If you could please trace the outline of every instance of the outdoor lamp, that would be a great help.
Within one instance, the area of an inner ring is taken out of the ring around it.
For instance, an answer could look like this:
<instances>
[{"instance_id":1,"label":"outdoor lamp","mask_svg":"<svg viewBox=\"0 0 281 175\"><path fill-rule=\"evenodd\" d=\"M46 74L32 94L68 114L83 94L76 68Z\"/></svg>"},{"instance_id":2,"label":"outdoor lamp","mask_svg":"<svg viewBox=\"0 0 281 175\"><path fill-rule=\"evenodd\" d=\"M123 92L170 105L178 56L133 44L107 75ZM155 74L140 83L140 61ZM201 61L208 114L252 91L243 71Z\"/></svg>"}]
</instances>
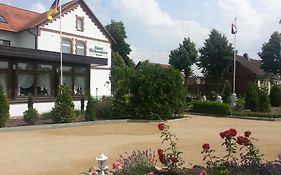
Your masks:
<instances>
[{"instance_id":1,"label":"outdoor lamp","mask_svg":"<svg viewBox=\"0 0 281 175\"><path fill-rule=\"evenodd\" d=\"M97 162L98 161L99 172L98 175L105 175L104 171L106 167L105 168L105 163L108 158L107 156L102 153L103 154L101 154L97 157L96 158Z\"/></svg>"}]
</instances>

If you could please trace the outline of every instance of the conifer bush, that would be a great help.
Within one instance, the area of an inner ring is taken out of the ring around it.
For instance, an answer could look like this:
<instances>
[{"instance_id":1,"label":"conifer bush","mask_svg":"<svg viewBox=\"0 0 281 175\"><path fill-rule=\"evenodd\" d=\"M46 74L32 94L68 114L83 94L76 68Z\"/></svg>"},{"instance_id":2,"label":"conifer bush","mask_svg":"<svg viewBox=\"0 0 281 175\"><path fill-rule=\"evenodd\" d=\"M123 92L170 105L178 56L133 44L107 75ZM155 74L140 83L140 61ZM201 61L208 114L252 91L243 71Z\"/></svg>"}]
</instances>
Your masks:
<instances>
[{"instance_id":1,"label":"conifer bush","mask_svg":"<svg viewBox=\"0 0 281 175\"><path fill-rule=\"evenodd\" d=\"M259 90L259 101L258 105L259 107L258 112L270 112L270 100L268 95L267 94L267 90Z\"/></svg>"},{"instance_id":2,"label":"conifer bush","mask_svg":"<svg viewBox=\"0 0 281 175\"><path fill-rule=\"evenodd\" d=\"M92 121L96 120L95 103L96 105L95 99L91 96L88 97L88 102L86 108L85 115L85 119L88 121Z\"/></svg>"},{"instance_id":3,"label":"conifer bush","mask_svg":"<svg viewBox=\"0 0 281 175\"><path fill-rule=\"evenodd\" d=\"M0 82L0 127L4 127L6 123L9 118L9 105L6 97L4 93L3 87Z\"/></svg>"},{"instance_id":4,"label":"conifer bush","mask_svg":"<svg viewBox=\"0 0 281 175\"><path fill-rule=\"evenodd\" d=\"M39 114L37 110L33 108L33 97L30 95L28 98L28 111L27 109L24 113L24 121L29 124L33 125L36 121L38 118Z\"/></svg>"},{"instance_id":5,"label":"conifer bush","mask_svg":"<svg viewBox=\"0 0 281 175\"><path fill-rule=\"evenodd\" d=\"M226 81L224 85L223 92L222 93L222 97L223 103L225 103L230 104L231 102L231 86L229 82L230 81Z\"/></svg>"},{"instance_id":6,"label":"conifer bush","mask_svg":"<svg viewBox=\"0 0 281 175\"><path fill-rule=\"evenodd\" d=\"M53 107L53 120L58 123L65 123L72 122L75 118L74 106L70 90L68 86L61 86L60 89L60 94L56 97L54 109Z\"/></svg>"},{"instance_id":7,"label":"conifer bush","mask_svg":"<svg viewBox=\"0 0 281 175\"><path fill-rule=\"evenodd\" d=\"M245 102L245 108L250 110L254 112L257 112L259 108L259 88L254 84L250 84L247 89L246 93Z\"/></svg>"},{"instance_id":8,"label":"conifer bush","mask_svg":"<svg viewBox=\"0 0 281 175\"><path fill-rule=\"evenodd\" d=\"M277 107L281 106L281 86L279 85L273 85L271 91L270 96L270 100L271 104L273 107Z\"/></svg>"}]
</instances>

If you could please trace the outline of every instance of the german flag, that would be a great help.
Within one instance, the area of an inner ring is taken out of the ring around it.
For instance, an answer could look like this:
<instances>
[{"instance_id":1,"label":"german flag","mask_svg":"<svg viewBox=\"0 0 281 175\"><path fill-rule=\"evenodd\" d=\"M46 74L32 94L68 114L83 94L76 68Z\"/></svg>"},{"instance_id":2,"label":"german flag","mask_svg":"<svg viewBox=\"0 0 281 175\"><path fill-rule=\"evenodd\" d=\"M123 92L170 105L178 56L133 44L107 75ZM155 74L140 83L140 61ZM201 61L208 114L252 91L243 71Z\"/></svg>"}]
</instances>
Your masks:
<instances>
[{"instance_id":1,"label":"german flag","mask_svg":"<svg viewBox=\"0 0 281 175\"><path fill-rule=\"evenodd\" d=\"M53 15L57 13L58 13L58 9L60 1L61 0L55 0L51 6L47 13L47 17L49 20L53 20Z\"/></svg>"}]
</instances>

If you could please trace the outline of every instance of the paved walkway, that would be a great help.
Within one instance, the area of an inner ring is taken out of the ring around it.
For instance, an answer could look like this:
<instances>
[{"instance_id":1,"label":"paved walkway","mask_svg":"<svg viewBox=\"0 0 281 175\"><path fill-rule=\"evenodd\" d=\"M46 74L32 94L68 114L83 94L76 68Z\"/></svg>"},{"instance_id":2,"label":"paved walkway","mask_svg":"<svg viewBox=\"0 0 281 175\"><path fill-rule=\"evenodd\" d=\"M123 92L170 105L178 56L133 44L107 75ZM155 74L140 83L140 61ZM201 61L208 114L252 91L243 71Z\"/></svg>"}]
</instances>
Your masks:
<instances>
[{"instance_id":1,"label":"paved walkway","mask_svg":"<svg viewBox=\"0 0 281 175\"><path fill-rule=\"evenodd\" d=\"M1 149L0 154L0 175L10 174L33 175L77 175L92 166L96 166L96 162L95 157L102 152L108 155L109 159L107 165L111 166L113 161L117 159L119 155L139 149L151 148L157 150L161 145L160 133L157 128L157 123L114 123L112 124L106 124L54 129L48 129L28 131L0 132ZM222 154L220 147L222 141L219 137L218 133L223 130L231 128L236 128L241 135L245 130L249 130L253 132L253 136L259 139L258 145L262 153L264 153L266 159L275 159L281 152L281 122L261 121L246 120L240 119L218 118L198 116L192 116L192 117L179 120L169 121L171 132L177 135L179 149L184 152L183 159L188 163L202 163L201 146L204 143L208 143L217 150L218 153Z\"/></svg>"}]
</instances>

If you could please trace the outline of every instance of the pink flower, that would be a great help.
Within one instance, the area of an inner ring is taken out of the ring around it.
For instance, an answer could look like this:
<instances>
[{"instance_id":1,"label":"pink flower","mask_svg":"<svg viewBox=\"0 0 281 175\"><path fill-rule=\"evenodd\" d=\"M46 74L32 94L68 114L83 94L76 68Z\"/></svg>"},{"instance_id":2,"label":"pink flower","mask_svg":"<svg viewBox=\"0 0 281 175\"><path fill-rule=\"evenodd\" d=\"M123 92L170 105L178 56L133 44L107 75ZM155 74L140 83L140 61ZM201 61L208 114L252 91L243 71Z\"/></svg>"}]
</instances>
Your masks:
<instances>
[{"instance_id":1,"label":"pink flower","mask_svg":"<svg viewBox=\"0 0 281 175\"><path fill-rule=\"evenodd\" d=\"M165 128L165 124L163 123L159 123L158 126L159 130L164 130Z\"/></svg>"},{"instance_id":2,"label":"pink flower","mask_svg":"<svg viewBox=\"0 0 281 175\"><path fill-rule=\"evenodd\" d=\"M251 131L245 131L244 134L245 137L249 137L251 135Z\"/></svg>"},{"instance_id":3,"label":"pink flower","mask_svg":"<svg viewBox=\"0 0 281 175\"><path fill-rule=\"evenodd\" d=\"M210 145L207 143L206 143L202 145L202 148L205 150L209 150L210 149Z\"/></svg>"},{"instance_id":4,"label":"pink flower","mask_svg":"<svg viewBox=\"0 0 281 175\"><path fill-rule=\"evenodd\" d=\"M114 170L118 170L119 169L121 165L121 161L120 160L116 160L113 164L113 168Z\"/></svg>"},{"instance_id":5,"label":"pink flower","mask_svg":"<svg viewBox=\"0 0 281 175\"><path fill-rule=\"evenodd\" d=\"M97 175L96 172L92 172L88 175Z\"/></svg>"},{"instance_id":6,"label":"pink flower","mask_svg":"<svg viewBox=\"0 0 281 175\"><path fill-rule=\"evenodd\" d=\"M206 170L202 170L199 175L207 175L207 171Z\"/></svg>"},{"instance_id":7,"label":"pink flower","mask_svg":"<svg viewBox=\"0 0 281 175\"><path fill-rule=\"evenodd\" d=\"M149 172L151 173L147 173L146 175L155 175L154 172Z\"/></svg>"}]
</instances>

